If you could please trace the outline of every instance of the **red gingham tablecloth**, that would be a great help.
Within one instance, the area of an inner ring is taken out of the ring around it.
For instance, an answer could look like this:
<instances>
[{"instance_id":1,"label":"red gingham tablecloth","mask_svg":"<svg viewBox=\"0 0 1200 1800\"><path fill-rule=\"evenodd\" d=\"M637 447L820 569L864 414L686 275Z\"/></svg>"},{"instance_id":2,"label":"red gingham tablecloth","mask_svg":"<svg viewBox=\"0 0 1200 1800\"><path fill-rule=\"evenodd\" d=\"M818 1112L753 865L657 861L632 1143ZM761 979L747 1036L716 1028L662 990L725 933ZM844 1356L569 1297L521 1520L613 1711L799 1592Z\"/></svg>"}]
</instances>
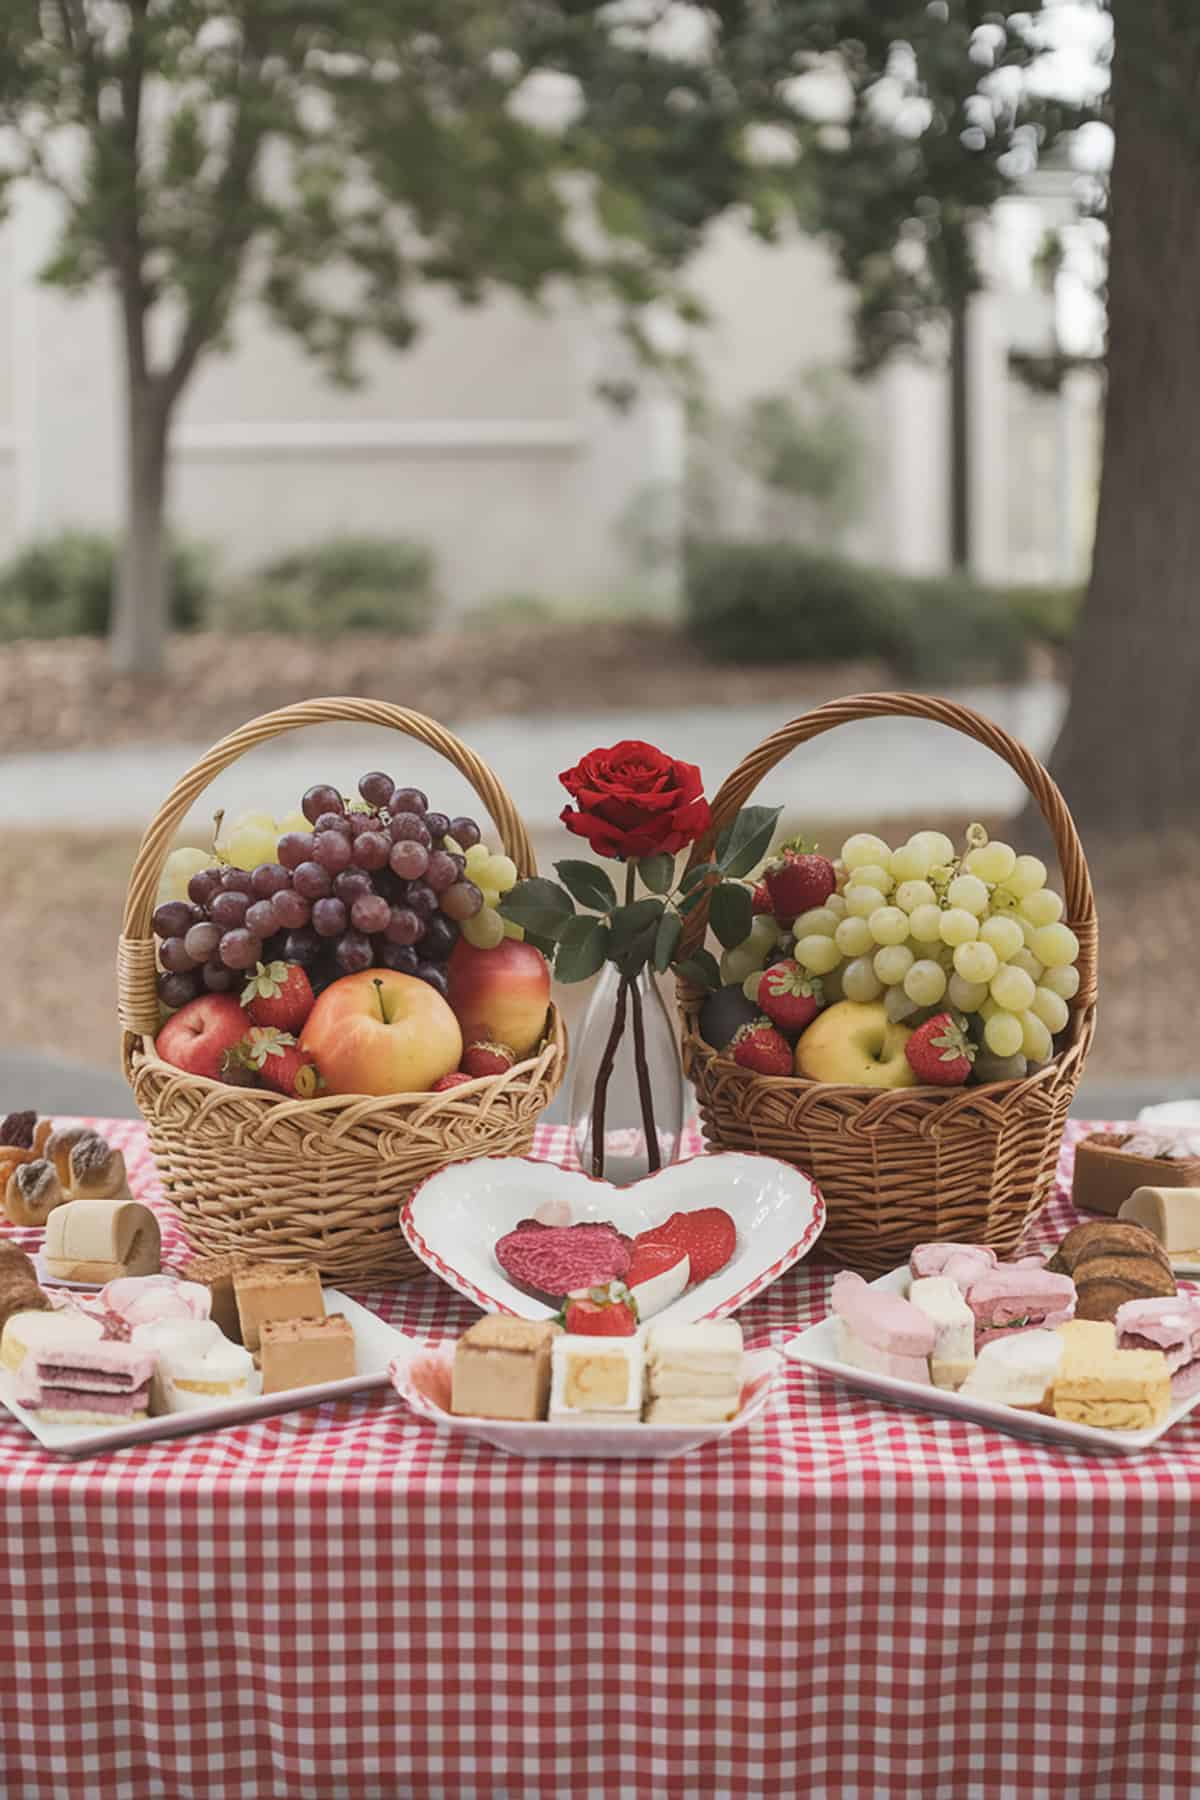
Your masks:
<instances>
[{"instance_id":1,"label":"red gingham tablecloth","mask_svg":"<svg viewBox=\"0 0 1200 1800\"><path fill-rule=\"evenodd\" d=\"M882 1406L791 1364L765 1415L743 1432L670 1463L522 1461L413 1417L389 1391L73 1464L44 1455L14 1419L0 1420L0 1479L6 1528L0 1578L0 1639L6 1654L0 1760L3 1800L400 1800L404 1797L852 1796L1180 1796L1200 1793L1199 1605L1187 1582L1200 1580L1200 1415L1144 1454L1111 1458L1037 1446L946 1419ZM801 1264L741 1313L749 1344L780 1341L824 1313L830 1269ZM412 1334L459 1332L474 1314L468 1303L432 1278L359 1297ZM154 1200L156 1179L140 1124L102 1125L126 1152L135 1192ZM1062 1191L1037 1222L1030 1241L1054 1241L1074 1218ZM538 1154L565 1157L565 1130L542 1129ZM1059 1175L1070 1175L1072 1125Z\"/></svg>"}]
</instances>

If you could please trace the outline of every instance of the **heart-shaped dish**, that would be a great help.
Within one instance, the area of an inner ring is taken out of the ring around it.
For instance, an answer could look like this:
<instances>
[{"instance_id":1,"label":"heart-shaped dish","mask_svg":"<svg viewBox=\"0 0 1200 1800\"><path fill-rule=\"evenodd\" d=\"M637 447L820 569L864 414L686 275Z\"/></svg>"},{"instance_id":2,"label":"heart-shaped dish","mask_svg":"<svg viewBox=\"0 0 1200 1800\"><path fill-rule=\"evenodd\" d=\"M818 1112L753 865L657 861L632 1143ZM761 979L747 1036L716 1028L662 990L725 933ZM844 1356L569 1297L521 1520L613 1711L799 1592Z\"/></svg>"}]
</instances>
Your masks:
<instances>
[{"instance_id":1,"label":"heart-shaped dish","mask_svg":"<svg viewBox=\"0 0 1200 1800\"><path fill-rule=\"evenodd\" d=\"M678 1163L623 1189L551 1163L522 1158L482 1158L444 1168L417 1187L401 1209L400 1226L415 1255L453 1287L486 1311L511 1313L528 1318L552 1318L556 1310L511 1283L493 1253L497 1240L549 1202L565 1203L571 1214L566 1223L609 1222L630 1236L665 1223L671 1214L721 1206L734 1220L738 1242L729 1263L707 1279L692 1286L654 1318L684 1323L731 1315L810 1251L825 1223L824 1199L808 1178L787 1163L759 1154L714 1153Z\"/></svg>"}]
</instances>

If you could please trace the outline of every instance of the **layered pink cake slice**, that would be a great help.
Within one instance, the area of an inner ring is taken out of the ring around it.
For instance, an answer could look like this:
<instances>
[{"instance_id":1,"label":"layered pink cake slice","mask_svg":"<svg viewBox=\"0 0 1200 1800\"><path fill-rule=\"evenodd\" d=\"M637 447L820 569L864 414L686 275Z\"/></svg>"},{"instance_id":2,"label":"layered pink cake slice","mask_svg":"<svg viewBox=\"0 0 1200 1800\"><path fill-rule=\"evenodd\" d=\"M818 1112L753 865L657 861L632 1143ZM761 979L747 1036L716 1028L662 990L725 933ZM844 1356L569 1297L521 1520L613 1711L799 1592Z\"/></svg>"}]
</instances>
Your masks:
<instances>
[{"instance_id":1,"label":"layered pink cake slice","mask_svg":"<svg viewBox=\"0 0 1200 1800\"><path fill-rule=\"evenodd\" d=\"M1124 1302L1116 1311L1117 1349L1158 1349L1164 1353L1171 1380L1172 1401L1184 1399L1200 1390L1200 1297L1184 1294L1169 1297Z\"/></svg>"},{"instance_id":2,"label":"layered pink cake slice","mask_svg":"<svg viewBox=\"0 0 1200 1800\"><path fill-rule=\"evenodd\" d=\"M972 1283L966 1294L967 1302L976 1318L976 1353L987 1343L1021 1330L1054 1328L1069 1321L1074 1315L1076 1303L1076 1286L1070 1276L1027 1266L1000 1265Z\"/></svg>"},{"instance_id":3,"label":"layered pink cake slice","mask_svg":"<svg viewBox=\"0 0 1200 1800\"><path fill-rule=\"evenodd\" d=\"M27 1359L22 1372L20 1402L50 1424L107 1424L144 1419L148 1416L150 1383L155 1364L154 1355L121 1342L103 1342L95 1345L75 1347L57 1346Z\"/></svg>"},{"instance_id":4,"label":"layered pink cake slice","mask_svg":"<svg viewBox=\"0 0 1200 1800\"><path fill-rule=\"evenodd\" d=\"M910 1272L913 1279L943 1277L953 1280L962 1292L975 1280L988 1273L998 1263L995 1251L988 1247L941 1240L915 1246L910 1259Z\"/></svg>"},{"instance_id":5,"label":"layered pink cake slice","mask_svg":"<svg viewBox=\"0 0 1200 1800\"><path fill-rule=\"evenodd\" d=\"M861 1276L844 1270L835 1278L830 1299L837 1323L838 1355L843 1361L893 1378L931 1385L929 1361L936 1339L934 1322L904 1297L869 1285Z\"/></svg>"}]
</instances>

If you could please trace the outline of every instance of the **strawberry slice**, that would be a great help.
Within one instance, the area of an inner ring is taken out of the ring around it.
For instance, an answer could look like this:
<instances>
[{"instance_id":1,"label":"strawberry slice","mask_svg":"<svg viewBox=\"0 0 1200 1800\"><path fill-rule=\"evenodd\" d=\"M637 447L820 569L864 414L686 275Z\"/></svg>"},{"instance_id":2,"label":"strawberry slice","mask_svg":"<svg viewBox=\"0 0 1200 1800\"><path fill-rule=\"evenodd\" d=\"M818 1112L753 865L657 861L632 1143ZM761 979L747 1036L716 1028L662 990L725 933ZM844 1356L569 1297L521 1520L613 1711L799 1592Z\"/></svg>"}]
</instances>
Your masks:
<instances>
[{"instance_id":1,"label":"strawberry slice","mask_svg":"<svg viewBox=\"0 0 1200 1800\"><path fill-rule=\"evenodd\" d=\"M636 1303L623 1282L614 1281L606 1286L569 1294L558 1317L568 1333L583 1335L633 1336L637 1328L637 1310Z\"/></svg>"},{"instance_id":2,"label":"strawberry slice","mask_svg":"<svg viewBox=\"0 0 1200 1800\"><path fill-rule=\"evenodd\" d=\"M633 1289L673 1267L688 1253L682 1245L671 1243L651 1233L639 1235L635 1240L630 1267L625 1278L627 1285Z\"/></svg>"},{"instance_id":3,"label":"strawberry slice","mask_svg":"<svg viewBox=\"0 0 1200 1800\"><path fill-rule=\"evenodd\" d=\"M673 1214L664 1225L644 1235L675 1246L688 1254L691 1266L691 1279L693 1283L704 1280L724 1267L735 1253L737 1238L736 1227L732 1218L723 1208L711 1207Z\"/></svg>"}]
</instances>

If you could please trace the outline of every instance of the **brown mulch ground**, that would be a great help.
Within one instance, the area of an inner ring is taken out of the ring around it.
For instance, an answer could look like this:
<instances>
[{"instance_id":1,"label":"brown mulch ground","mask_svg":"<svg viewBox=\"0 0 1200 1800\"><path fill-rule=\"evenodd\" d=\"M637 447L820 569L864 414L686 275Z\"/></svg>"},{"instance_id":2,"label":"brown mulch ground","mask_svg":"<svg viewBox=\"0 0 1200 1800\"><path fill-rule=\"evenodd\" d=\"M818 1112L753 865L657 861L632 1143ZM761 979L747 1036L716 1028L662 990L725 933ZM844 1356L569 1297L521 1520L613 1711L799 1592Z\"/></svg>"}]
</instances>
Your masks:
<instances>
[{"instance_id":1,"label":"brown mulch ground","mask_svg":"<svg viewBox=\"0 0 1200 1800\"><path fill-rule=\"evenodd\" d=\"M171 643L167 676L147 685L111 674L105 645L97 640L24 641L0 647L0 753L152 741L212 742L256 715L317 694L347 694L401 700L451 725L466 717L588 712L606 706L665 710L691 704L731 705L787 699L802 707L833 695L893 685L882 665L871 663L733 669L708 663L679 628L648 621L585 621L444 632L411 641L390 636L352 636L335 643L285 636L251 636L235 641L215 632L178 637Z\"/></svg>"},{"instance_id":2,"label":"brown mulch ground","mask_svg":"<svg viewBox=\"0 0 1200 1800\"><path fill-rule=\"evenodd\" d=\"M3 921L11 962L9 978L0 988L0 1040L10 1046L25 1044L108 1069L118 1066L114 960L127 876L136 850L137 836L55 831L30 832L7 872ZM1200 977L1193 947L1195 897L1200 888L1200 841L1182 837L1167 843L1091 844L1092 866L1101 923L1101 1001L1098 1032L1088 1065L1089 1075L1117 1078L1190 1074L1200 1069ZM563 989L572 1019L581 1015L586 989ZM557 838L536 847L547 866L564 848ZM959 836L962 820L922 820ZM887 822L864 819L856 827L887 831ZM830 844L842 835L835 829L824 835Z\"/></svg>"}]
</instances>

